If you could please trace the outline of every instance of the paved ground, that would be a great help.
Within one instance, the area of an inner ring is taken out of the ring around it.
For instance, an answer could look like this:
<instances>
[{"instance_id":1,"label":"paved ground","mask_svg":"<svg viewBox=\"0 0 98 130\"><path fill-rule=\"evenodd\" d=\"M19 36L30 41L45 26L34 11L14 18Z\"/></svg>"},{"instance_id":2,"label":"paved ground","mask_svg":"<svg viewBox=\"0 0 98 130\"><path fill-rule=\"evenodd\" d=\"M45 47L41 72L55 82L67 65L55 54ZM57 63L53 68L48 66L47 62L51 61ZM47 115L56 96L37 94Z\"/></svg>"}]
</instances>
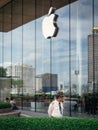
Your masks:
<instances>
[{"instance_id":1,"label":"paved ground","mask_svg":"<svg viewBox=\"0 0 98 130\"><path fill-rule=\"evenodd\" d=\"M21 110L21 116L30 117L48 117L48 113L38 112L31 111L25 110ZM71 114L72 117L80 117L87 118L85 117L93 118L97 118L98 120L98 114L96 115L89 115L85 113L80 113L72 112ZM67 112L64 116L68 117L69 116L70 116L69 112L68 114Z\"/></svg>"},{"instance_id":2,"label":"paved ground","mask_svg":"<svg viewBox=\"0 0 98 130\"><path fill-rule=\"evenodd\" d=\"M37 112L29 111L25 110L21 110L21 116L32 117L48 117L48 114L47 113Z\"/></svg>"}]
</instances>

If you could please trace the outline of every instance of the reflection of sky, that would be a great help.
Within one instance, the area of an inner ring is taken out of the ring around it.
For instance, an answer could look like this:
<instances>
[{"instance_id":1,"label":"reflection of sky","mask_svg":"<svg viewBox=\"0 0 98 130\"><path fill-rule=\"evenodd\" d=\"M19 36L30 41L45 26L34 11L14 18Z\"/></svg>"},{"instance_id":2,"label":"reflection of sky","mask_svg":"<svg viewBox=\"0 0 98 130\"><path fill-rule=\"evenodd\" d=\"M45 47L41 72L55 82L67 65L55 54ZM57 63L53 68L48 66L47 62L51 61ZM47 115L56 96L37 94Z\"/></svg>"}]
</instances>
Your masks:
<instances>
[{"instance_id":1,"label":"reflection of sky","mask_svg":"<svg viewBox=\"0 0 98 130\"><path fill-rule=\"evenodd\" d=\"M30 22L26 24L22 27L17 28L12 31L12 40L11 37L11 32L5 33L4 34L4 60L5 66L11 62L11 39L12 41L12 61L13 63L20 62L22 61L22 57L23 57L23 62L27 64L32 64L34 67L35 63L35 55L36 57L36 66L37 74L40 74L46 72L50 72L51 68L49 67L51 66L50 61L52 61L52 72L64 76L59 79L67 83L69 79L68 80L69 66L69 6L66 6L62 8L57 10L56 12L59 16L57 23L58 23L59 28L59 32L57 36L57 37L52 39L52 52L50 56L50 40L44 39L41 28L43 17L40 18L36 20L36 56L35 53L35 21ZM83 77L87 78L87 39L88 35L92 33L92 0L80 0L71 4L71 17L70 21L71 25L71 30L70 34L71 42L71 53L72 69L72 73L76 68L77 70L76 66L77 62L81 63L81 73ZM98 6L98 1L96 0L95 1L95 10L94 22L96 26L98 22L98 16L97 12ZM81 40L79 45L80 45L81 50L77 50L77 42L79 36ZM81 62L77 61L77 53L79 53L80 58ZM75 74L73 72L72 74L72 78L73 82L77 82L73 75ZM2 62L2 57L0 57L0 61ZM2 43L2 36L0 36L1 37L1 41L0 43ZM1 44L0 44L1 47L3 45ZM77 51L81 51L82 52L77 52ZM84 81L88 81L86 80L81 80ZM51 60L51 56L52 54L52 58ZM80 32L80 34L77 33ZM78 23L78 28L77 26ZM23 30L23 35L22 33Z\"/></svg>"}]
</instances>

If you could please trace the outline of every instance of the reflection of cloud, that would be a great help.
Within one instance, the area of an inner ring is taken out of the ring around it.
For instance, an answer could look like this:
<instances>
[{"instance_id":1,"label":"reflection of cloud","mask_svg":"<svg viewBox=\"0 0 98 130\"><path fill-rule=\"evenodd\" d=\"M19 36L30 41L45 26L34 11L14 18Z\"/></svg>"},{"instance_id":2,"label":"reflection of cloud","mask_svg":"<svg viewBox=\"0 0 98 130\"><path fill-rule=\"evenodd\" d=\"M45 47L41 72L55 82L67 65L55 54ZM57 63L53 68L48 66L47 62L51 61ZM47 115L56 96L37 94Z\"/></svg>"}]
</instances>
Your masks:
<instances>
[{"instance_id":1,"label":"reflection of cloud","mask_svg":"<svg viewBox=\"0 0 98 130\"><path fill-rule=\"evenodd\" d=\"M35 54L33 53L29 53L28 55L24 56L24 62L28 62L36 60L35 59Z\"/></svg>"},{"instance_id":2,"label":"reflection of cloud","mask_svg":"<svg viewBox=\"0 0 98 130\"><path fill-rule=\"evenodd\" d=\"M82 39L87 38L87 35L91 33L92 33L92 19L93 21L92 16L92 2L88 2L88 0L85 1L86 0L81 1L78 1L73 3L71 7L71 15L69 20L69 16L68 16L69 14L68 10L70 9L68 7L66 11L66 6L62 8L63 11L62 12L68 11L67 12L68 12L67 14L65 13L60 14L62 15L61 18L59 14L59 22L58 20L59 24L58 22L60 28L58 38L66 38L64 39L69 40L69 21L70 19L71 33L70 31L71 37L72 42L74 40L76 40L78 34L76 33L80 31L81 33L81 39L84 40ZM97 24L98 26L97 20L98 22L98 16L97 18L98 13L97 15L96 12L94 17L95 17L94 23L95 21L95 25ZM77 22L78 22L80 26L78 28L77 26ZM58 13L60 13L59 11L58 9ZM98 9L98 4L97 7Z\"/></svg>"},{"instance_id":3,"label":"reflection of cloud","mask_svg":"<svg viewBox=\"0 0 98 130\"><path fill-rule=\"evenodd\" d=\"M5 62L2 64L0 64L0 66L3 66L5 68L13 64L10 62Z\"/></svg>"},{"instance_id":4,"label":"reflection of cloud","mask_svg":"<svg viewBox=\"0 0 98 130\"><path fill-rule=\"evenodd\" d=\"M29 53L29 54L25 56L24 55L23 62L27 63L30 62L28 63L33 63L34 65L35 61L35 53L31 52L33 53ZM41 55L42 54L38 53L36 55L36 60L37 62L40 58L41 60Z\"/></svg>"},{"instance_id":5,"label":"reflection of cloud","mask_svg":"<svg viewBox=\"0 0 98 130\"><path fill-rule=\"evenodd\" d=\"M69 54L65 54L64 52L60 53L56 54L58 55L53 55L52 58L51 62L54 64L57 63L55 64L66 63L67 62L68 64L69 60ZM73 53L71 60L72 62L76 61L76 58L74 54ZM48 63L46 64L50 63L50 58L46 58L44 61L44 63ZM60 54L60 55L59 56L59 54Z\"/></svg>"}]
</instances>

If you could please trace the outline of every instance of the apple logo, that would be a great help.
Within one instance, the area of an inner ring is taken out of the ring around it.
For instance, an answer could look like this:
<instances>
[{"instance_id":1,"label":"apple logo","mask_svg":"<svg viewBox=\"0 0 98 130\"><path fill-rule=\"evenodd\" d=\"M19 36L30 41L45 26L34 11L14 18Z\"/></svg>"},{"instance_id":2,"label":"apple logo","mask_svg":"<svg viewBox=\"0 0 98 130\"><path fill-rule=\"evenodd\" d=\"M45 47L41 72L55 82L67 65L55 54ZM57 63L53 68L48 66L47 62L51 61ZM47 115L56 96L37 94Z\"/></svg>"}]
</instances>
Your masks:
<instances>
[{"instance_id":1,"label":"apple logo","mask_svg":"<svg viewBox=\"0 0 98 130\"><path fill-rule=\"evenodd\" d=\"M42 32L45 38L48 39L52 37L56 37L58 32L57 20L58 16L59 15L55 14L55 10L57 10L53 7L50 7L48 14L43 20L42 25Z\"/></svg>"}]
</instances>

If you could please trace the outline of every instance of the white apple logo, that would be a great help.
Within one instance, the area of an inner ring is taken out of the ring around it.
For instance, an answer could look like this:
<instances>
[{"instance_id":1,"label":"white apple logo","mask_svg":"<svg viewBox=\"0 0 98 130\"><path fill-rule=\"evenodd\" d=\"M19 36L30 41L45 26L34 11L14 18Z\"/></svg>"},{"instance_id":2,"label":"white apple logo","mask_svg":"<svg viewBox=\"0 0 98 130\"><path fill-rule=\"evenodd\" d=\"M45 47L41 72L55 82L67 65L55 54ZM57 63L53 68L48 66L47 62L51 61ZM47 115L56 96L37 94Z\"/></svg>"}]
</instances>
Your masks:
<instances>
[{"instance_id":1,"label":"white apple logo","mask_svg":"<svg viewBox=\"0 0 98 130\"><path fill-rule=\"evenodd\" d=\"M44 36L44 37L48 39L48 38L55 37L57 35L58 31L57 20L58 16L59 15L55 14L54 15L55 9L56 8L50 7L48 14L43 20L42 25L42 32Z\"/></svg>"}]
</instances>

